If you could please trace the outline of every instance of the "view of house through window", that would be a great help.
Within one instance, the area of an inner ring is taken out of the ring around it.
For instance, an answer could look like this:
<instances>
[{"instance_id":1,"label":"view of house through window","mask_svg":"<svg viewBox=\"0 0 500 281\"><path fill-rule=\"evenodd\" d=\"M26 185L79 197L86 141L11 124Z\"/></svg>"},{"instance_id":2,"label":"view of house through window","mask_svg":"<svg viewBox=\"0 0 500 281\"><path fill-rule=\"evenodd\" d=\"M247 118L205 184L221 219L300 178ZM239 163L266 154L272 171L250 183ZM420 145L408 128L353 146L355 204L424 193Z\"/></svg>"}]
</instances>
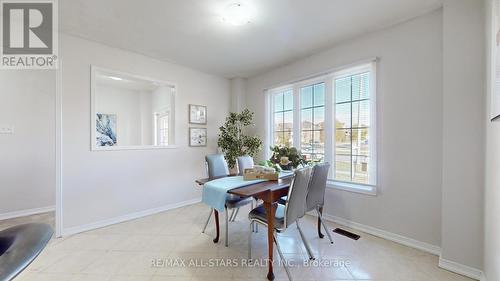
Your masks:
<instances>
[{"instance_id":1,"label":"view of house through window","mask_svg":"<svg viewBox=\"0 0 500 281\"><path fill-rule=\"evenodd\" d=\"M291 89L285 91L279 92L274 95L274 111L273 115L274 119L274 128L273 132L274 140L274 145L289 146L293 146L293 92Z\"/></svg>"},{"instance_id":2,"label":"view of house through window","mask_svg":"<svg viewBox=\"0 0 500 281\"><path fill-rule=\"evenodd\" d=\"M334 91L335 101L335 180L369 184L369 179L368 168L370 160L369 133L370 121L369 77L369 72L367 72L336 79L334 83L335 87Z\"/></svg>"},{"instance_id":3,"label":"view of house through window","mask_svg":"<svg viewBox=\"0 0 500 281\"><path fill-rule=\"evenodd\" d=\"M374 92L372 90L373 64L369 64L315 78L309 82L300 82L285 90L271 90L272 118L272 134L272 145L293 146L299 149L306 159L322 162L327 161L331 163L330 181L369 185L375 185L375 157L374 126L372 113ZM331 116L327 118L327 112L331 112ZM294 120L301 121L294 124Z\"/></svg>"},{"instance_id":4,"label":"view of house through window","mask_svg":"<svg viewBox=\"0 0 500 281\"><path fill-rule=\"evenodd\" d=\"M310 85L300 88L300 94L301 108L300 112L301 120L301 151L307 160L314 160L321 161L324 159L325 151L325 83L317 83L319 84Z\"/></svg>"}]
</instances>

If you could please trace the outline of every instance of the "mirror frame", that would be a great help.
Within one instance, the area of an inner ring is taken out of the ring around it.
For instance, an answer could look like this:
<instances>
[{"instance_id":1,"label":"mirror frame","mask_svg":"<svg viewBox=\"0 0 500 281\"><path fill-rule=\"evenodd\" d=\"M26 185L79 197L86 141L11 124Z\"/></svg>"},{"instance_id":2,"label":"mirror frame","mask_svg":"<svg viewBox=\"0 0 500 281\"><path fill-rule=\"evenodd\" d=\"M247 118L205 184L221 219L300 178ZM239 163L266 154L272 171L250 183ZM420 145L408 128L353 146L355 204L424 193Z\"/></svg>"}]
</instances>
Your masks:
<instances>
[{"instance_id":1,"label":"mirror frame","mask_svg":"<svg viewBox=\"0 0 500 281\"><path fill-rule=\"evenodd\" d=\"M133 74L128 73L91 65L90 78L91 85L90 94L90 104L91 108L90 113L90 121L91 151L106 151L129 150L139 150L162 149L172 149L178 147L176 134L177 128L176 124L177 108L177 96L178 88L176 83ZM174 144L165 146L146 145L124 146L96 146L96 136L95 132L96 124L96 104L95 106L96 99L95 94L96 78L96 73L100 71L113 73L120 76L130 77L136 79L145 80L174 88L173 94L174 104L174 114L172 114L171 123L173 127L173 136Z\"/></svg>"}]
</instances>

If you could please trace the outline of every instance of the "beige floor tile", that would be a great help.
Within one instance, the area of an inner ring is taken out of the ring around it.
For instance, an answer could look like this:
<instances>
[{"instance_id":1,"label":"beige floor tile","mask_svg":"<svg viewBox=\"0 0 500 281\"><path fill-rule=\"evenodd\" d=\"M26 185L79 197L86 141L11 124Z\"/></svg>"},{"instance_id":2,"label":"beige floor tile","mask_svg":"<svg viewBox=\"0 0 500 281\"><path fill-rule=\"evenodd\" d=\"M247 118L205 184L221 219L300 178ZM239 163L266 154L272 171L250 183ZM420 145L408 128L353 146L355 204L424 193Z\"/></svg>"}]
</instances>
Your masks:
<instances>
[{"instance_id":1,"label":"beige floor tile","mask_svg":"<svg viewBox=\"0 0 500 281\"><path fill-rule=\"evenodd\" d=\"M249 223L245 214L248 213L248 206L241 209L236 222L230 222L229 248L224 246L224 216L221 217L221 241L215 245L212 241L214 236L213 217L205 234L200 233L210 209L201 203L142 218L59 239L52 239L44 251L15 281L150 281L179 280L193 281L266 280L267 270L266 262L262 260L263 266L246 267L241 265L235 267L153 266L154 259L225 259L236 258L240 262L247 257ZM317 261L341 261L346 264L326 267L316 266L306 266L302 263L309 258L294 226L277 237L287 260L292 262L294 266L290 269L294 280L307 281L353 280L392 281L471 281L471 279L443 270L437 266L438 260L436 256L364 233L342 227L363 236L357 241L333 233L334 245L330 244L326 236L323 240L318 237L316 226L316 218L307 216L301 219L301 226ZM259 232L252 235L252 258L257 259L267 259L267 229L260 225ZM38 221L54 224L53 212L46 214L4 221L0 221L0 229L27 222ZM288 280L283 267L275 266L276 281ZM332 223L326 222L330 230L339 226ZM275 263L280 261L275 252Z\"/></svg>"},{"instance_id":2,"label":"beige floor tile","mask_svg":"<svg viewBox=\"0 0 500 281\"><path fill-rule=\"evenodd\" d=\"M153 276L151 275L115 275L110 278L109 281L149 281L151 280Z\"/></svg>"},{"instance_id":3,"label":"beige floor tile","mask_svg":"<svg viewBox=\"0 0 500 281\"><path fill-rule=\"evenodd\" d=\"M75 251L67 255L63 258L51 265L46 268L41 272L48 273L71 273L73 274L78 273L82 273L83 270L101 256L105 255L105 251Z\"/></svg>"},{"instance_id":4,"label":"beige floor tile","mask_svg":"<svg viewBox=\"0 0 500 281\"><path fill-rule=\"evenodd\" d=\"M109 275L90 274L76 274L72 277L71 281L109 281L109 280L111 276Z\"/></svg>"}]
</instances>

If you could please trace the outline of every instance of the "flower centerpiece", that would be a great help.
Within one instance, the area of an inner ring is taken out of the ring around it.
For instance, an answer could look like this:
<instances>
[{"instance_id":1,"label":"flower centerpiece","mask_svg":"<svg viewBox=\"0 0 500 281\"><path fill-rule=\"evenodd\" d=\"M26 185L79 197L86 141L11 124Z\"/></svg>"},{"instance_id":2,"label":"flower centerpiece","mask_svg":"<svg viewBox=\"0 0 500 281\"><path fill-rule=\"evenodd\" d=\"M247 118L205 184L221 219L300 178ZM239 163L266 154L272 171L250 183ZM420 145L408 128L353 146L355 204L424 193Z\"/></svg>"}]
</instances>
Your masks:
<instances>
[{"instance_id":1,"label":"flower centerpiece","mask_svg":"<svg viewBox=\"0 0 500 281\"><path fill-rule=\"evenodd\" d=\"M294 147L279 146L271 147L272 155L269 161L273 164L279 167L284 170L291 170L296 168L300 165L304 165L308 164L303 155Z\"/></svg>"}]
</instances>

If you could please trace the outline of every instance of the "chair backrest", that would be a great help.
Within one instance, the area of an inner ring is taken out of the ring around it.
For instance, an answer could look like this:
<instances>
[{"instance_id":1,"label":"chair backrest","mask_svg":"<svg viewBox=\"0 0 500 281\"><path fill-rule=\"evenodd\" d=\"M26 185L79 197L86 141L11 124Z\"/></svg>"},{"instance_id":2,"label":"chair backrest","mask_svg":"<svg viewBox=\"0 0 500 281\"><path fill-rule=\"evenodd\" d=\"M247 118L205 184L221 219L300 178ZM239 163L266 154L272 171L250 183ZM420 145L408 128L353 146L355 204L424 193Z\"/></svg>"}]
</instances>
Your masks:
<instances>
[{"instance_id":1,"label":"chair backrest","mask_svg":"<svg viewBox=\"0 0 500 281\"><path fill-rule=\"evenodd\" d=\"M223 154L214 154L210 155L206 155L205 158L208 168L208 177L211 178L227 176L229 175L229 170L228 165L225 159Z\"/></svg>"},{"instance_id":2,"label":"chair backrest","mask_svg":"<svg viewBox=\"0 0 500 281\"><path fill-rule=\"evenodd\" d=\"M330 167L330 163L322 163L314 166L311 174L311 178L308 189L306 203L306 212L316 209L316 208L324 205L324 198L327 180Z\"/></svg>"},{"instance_id":3,"label":"chair backrest","mask_svg":"<svg viewBox=\"0 0 500 281\"><path fill-rule=\"evenodd\" d=\"M303 217L305 213L306 201L306 197L312 169L310 167L306 167L295 171L293 180L289 189L288 194L287 200L285 208L285 226L287 227L295 222L299 218Z\"/></svg>"},{"instance_id":4,"label":"chair backrest","mask_svg":"<svg viewBox=\"0 0 500 281\"><path fill-rule=\"evenodd\" d=\"M238 165L239 169L239 175L242 176L244 172L245 169L253 168L254 166L254 162L252 157L247 155L243 156L241 156L237 158Z\"/></svg>"}]
</instances>

